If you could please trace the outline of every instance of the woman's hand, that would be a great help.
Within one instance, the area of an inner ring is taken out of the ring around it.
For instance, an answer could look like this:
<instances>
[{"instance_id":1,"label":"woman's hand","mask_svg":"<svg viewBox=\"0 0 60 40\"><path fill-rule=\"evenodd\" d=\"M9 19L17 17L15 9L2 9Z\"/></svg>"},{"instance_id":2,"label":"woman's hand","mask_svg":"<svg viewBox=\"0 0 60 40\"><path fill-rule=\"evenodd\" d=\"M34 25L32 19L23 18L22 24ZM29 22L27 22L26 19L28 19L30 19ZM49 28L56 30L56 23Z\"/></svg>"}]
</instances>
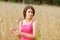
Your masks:
<instances>
[{"instance_id":1,"label":"woman's hand","mask_svg":"<svg viewBox=\"0 0 60 40\"><path fill-rule=\"evenodd\" d=\"M20 32L19 32L14 28L10 28L10 31L15 34L19 39L20 37Z\"/></svg>"},{"instance_id":2,"label":"woman's hand","mask_svg":"<svg viewBox=\"0 0 60 40\"><path fill-rule=\"evenodd\" d=\"M20 38L20 32L19 32L14 28L10 28L10 31Z\"/></svg>"},{"instance_id":3,"label":"woman's hand","mask_svg":"<svg viewBox=\"0 0 60 40\"><path fill-rule=\"evenodd\" d=\"M10 28L10 31L16 35L20 35L20 33L14 28Z\"/></svg>"},{"instance_id":4,"label":"woman's hand","mask_svg":"<svg viewBox=\"0 0 60 40\"><path fill-rule=\"evenodd\" d=\"M16 31L16 29L14 28L10 28L10 31L13 33L17 32Z\"/></svg>"}]
</instances>

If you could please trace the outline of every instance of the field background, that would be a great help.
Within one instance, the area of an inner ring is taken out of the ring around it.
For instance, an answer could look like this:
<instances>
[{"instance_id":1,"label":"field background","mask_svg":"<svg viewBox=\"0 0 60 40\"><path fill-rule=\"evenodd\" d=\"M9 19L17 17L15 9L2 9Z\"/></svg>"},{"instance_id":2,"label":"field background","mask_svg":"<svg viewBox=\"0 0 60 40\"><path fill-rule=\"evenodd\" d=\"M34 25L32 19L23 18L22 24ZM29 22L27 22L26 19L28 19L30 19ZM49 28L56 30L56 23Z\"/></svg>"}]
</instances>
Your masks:
<instances>
[{"instance_id":1,"label":"field background","mask_svg":"<svg viewBox=\"0 0 60 40\"><path fill-rule=\"evenodd\" d=\"M60 40L60 7L56 6L44 5L31 5L35 8L36 12L36 13L34 17L37 21L38 19L39 33L37 39L38 40ZM25 4L13 3L7 2L9 3L4 2L0 2L0 40L19 40L19 38L18 38L10 32L10 28L13 27L15 27L18 31L19 25L19 21L23 19L23 13L22 15L24 7L29 4ZM37 29L38 29L38 28L37 27ZM40 36L39 37L39 35L40 35Z\"/></svg>"}]
</instances>

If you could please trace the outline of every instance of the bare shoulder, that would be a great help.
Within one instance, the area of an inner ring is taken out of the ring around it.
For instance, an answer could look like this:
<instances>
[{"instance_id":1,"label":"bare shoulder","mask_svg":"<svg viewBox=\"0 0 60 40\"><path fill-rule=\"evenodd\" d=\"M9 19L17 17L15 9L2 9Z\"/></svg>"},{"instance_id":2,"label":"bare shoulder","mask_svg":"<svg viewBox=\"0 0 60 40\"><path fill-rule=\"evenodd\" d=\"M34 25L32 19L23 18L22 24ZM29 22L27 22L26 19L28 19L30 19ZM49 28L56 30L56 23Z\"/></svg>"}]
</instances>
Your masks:
<instances>
[{"instance_id":1,"label":"bare shoulder","mask_svg":"<svg viewBox=\"0 0 60 40\"><path fill-rule=\"evenodd\" d=\"M22 19L19 23L19 26L21 24L23 20Z\"/></svg>"},{"instance_id":2,"label":"bare shoulder","mask_svg":"<svg viewBox=\"0 0 60 40\"><path fill-rule=\"evenodd\" d=\"M34 20L33 24L38 24L38 21L36 20Z\"/></svg>"},{"instance_id":3,"label":"bare shoulder","mask_svg":"<svg viewBox=\"0 0 60 40\"><path fill-rule=\"evenodd\" d=\"M23 20L22 19L19 23L19 27L20 27Z\"/></svg>"},{"instance_id":4,"label":"bare shoulder","mask_svg":"<svg viewBox=\"0 0 60 40\"><path fill-rule=\"evenodd\" d=\"M37 27L38 25L38 21L36 20L34 20L33 25L33 27Z\"/></svg>"},{"instance_id":5,"label":"bare shoulder","mask_svg":"<svg viewBox=\"0 0 60 40\"><path fill-rule=\"evenodd\" d=\"M20 25L22 21L20 21L19 23Z\"/></svg>"},{"instance_id":6,"label":"bare shoulder","mask_svg":"<svg viewBox=\"0 0 60 40\"><path fill-rule=\"evenodd\" d=\"M22 19L19 23L19 29L20 31L22 21Z\"/></svg>"}]
</instances>

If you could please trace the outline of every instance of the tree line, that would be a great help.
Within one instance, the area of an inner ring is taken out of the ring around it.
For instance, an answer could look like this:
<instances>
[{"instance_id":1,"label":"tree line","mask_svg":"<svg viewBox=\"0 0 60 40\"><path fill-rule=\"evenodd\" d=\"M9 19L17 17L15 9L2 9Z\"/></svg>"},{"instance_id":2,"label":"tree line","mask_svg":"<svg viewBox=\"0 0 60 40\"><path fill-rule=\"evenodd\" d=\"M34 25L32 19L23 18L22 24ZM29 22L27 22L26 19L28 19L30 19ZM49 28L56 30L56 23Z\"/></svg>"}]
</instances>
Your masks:
<instances>
[{"instance_id":1,"label":"tree line","mask_svg":"<svg viewBox=\"0 0 60 40\"><path fill-rule=\"evenodd\" d=\"M9 2L7 1L16 2L24 3L33 4L45 4L56 5L60 5L60 0L0 0L0 1L4 1Z\"/></svg>"}]
</instances>

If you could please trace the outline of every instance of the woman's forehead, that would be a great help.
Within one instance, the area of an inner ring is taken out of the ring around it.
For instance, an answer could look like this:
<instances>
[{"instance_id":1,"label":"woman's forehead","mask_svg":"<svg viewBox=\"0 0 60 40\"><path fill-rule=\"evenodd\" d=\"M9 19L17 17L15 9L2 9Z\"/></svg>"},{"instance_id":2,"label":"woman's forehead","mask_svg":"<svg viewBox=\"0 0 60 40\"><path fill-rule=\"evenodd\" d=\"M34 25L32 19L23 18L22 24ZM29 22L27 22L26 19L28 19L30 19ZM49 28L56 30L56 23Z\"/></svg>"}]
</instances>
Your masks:
<instances>
[{"instance_id":1,"label":"woman's forehead","mask_svg":"<svg viewBox=\"0 0 60 40\"><path fill-rule=\"evenodd\" d=\"M31 8L26 11L33 11Z\"/></svg>"}]
</instances>

